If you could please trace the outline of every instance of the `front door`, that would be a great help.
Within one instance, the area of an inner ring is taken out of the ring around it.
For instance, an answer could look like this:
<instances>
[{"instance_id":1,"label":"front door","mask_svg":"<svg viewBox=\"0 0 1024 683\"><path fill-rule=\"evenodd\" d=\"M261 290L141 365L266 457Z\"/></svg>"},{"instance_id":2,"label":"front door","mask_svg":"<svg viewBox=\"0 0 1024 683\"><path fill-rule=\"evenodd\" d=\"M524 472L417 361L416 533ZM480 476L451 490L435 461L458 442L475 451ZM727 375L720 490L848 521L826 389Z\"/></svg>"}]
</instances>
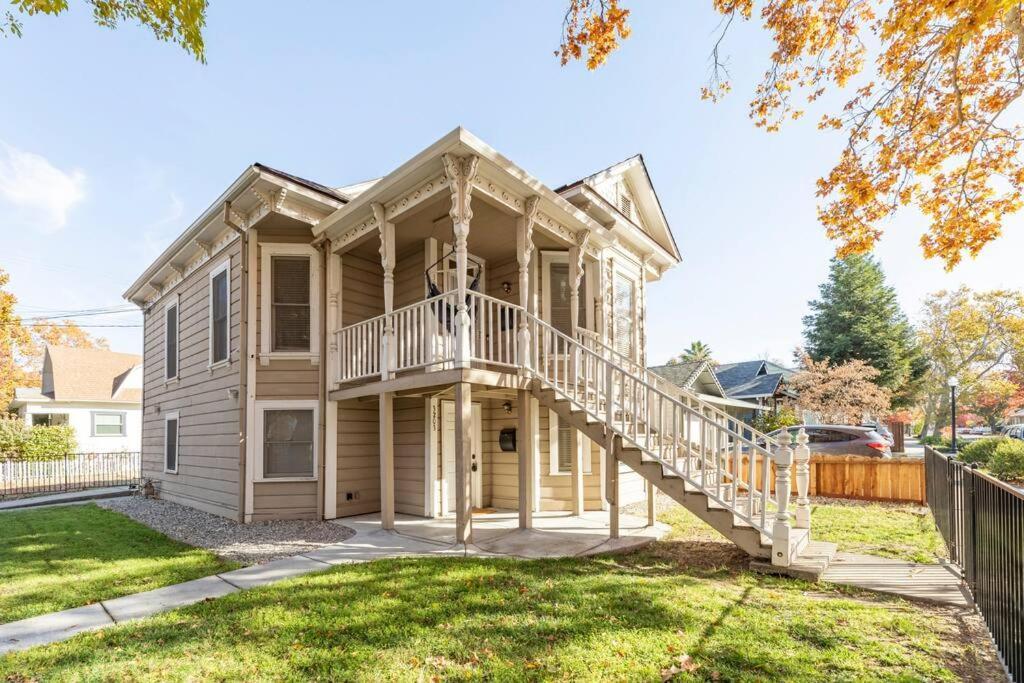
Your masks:
<instances>
[{"instance_id":1,"label":"front door","mask_svg":"<svg viewBox=\"0 0 1024 683\"><path fill-rule=\"evenodd\" d=\"M442 401L442 469L444 485L444 513L456 512L455 405L453 401ZM477 508L482 507L482 436L481 423L482 413L480 404L472 403L471 490L472 505Z\"/></svg>"}]
</instances>

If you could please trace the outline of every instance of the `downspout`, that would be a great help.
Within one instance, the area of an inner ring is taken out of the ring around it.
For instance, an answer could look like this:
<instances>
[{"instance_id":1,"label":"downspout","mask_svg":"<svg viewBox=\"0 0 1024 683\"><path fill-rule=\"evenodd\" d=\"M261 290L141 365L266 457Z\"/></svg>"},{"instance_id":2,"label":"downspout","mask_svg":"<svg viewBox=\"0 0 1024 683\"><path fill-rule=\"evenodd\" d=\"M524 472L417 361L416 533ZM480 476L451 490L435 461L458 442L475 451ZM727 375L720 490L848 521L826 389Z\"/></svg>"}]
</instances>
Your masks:
<instances>
[{"instance_id":1,"label":"downspout","mask_svg":"<svg viewBox=\"0 0 1024 683\"><path fill-rule=\"evenodd\" d=\"M320 454L318 465L317 510L317 519L321 522L325 517L326 460L329 455L326 451L326 399L328 363L328 347L327 312L328 263L329 251L326 233L311 242L311 246L320 252L320 290L318 294L319 299L320 355L318 385L318 450Z\"/></svg>"},{"instance_id":2,"label":"downspout","mask_svg":"<svg viewBox=\"0 0 1024 683\"><path fill-rule=\"evenodd\" d=\"M248 361L248 308L249 280L248 263L249 242L247 232L234 221L230 201L225 201L223 209L223 222L240 236L241 244L241 273L239 355L240 366L238 399L239 403L239 433L238 522L245 523L246 472L247 460L247 429Z\"/></svg>"}]
</instances>

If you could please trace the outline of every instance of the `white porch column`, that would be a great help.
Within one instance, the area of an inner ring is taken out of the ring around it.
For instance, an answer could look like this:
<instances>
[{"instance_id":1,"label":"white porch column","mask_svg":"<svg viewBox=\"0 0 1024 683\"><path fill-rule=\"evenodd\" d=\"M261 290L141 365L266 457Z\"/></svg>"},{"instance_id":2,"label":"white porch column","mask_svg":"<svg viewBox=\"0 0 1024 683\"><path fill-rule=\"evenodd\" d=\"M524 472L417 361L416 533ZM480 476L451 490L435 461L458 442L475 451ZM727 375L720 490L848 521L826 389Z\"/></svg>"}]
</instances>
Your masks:
<instances>
[{"instance_id":1,"label":"white porch column","mask_svg":"<svg viewBox=\"0 0 1024 683\"><path fill-rule=\"evenodd\" d=\"M646 485L647 517L647 526L654 526L656 522L656 488L652 482L648 481Z\"/></svg>"},{"instance_id":2,"label":"white porch column","mask_svg":"<svg viewBox=\"0 0 1024 683\"><path fill-rule=\"evenodd\" d=\"M579 326L579 290L584 274L584 258L586 246L589 240L590 233L584 229L576 233L573 244L570 248L568 254L570 289L570 315L571 335L573 339L577 339L577 333Z\"/></svg>"},{"instance_id":3,"label":"white porch column","mask_svg":"<svg viewBox=\"0 0 1024 683\"><path fill-rule=\"evenodd\" d=\"M455 433L456 485L456 543L472 543L472 511L471 474L473 445L472 440L472 419L471 384L464 382L455 383Z\"/></svg>"},{"instance_id":4,"label":"white porch column","mask_svg":"<svg viewBox=\"0 0 1024 683\"><path fill-rule=\"evenodd\" d=\"M619 465L617 449L617 437L610 431L606 443L606 473L608 478L607 495L609 506L609 537L616 540L620 535L619 502L620 498L619 481Z\"/></svg>"},{"instance_id":5,"label":"white porch column","mask_svg":"<svg viewBox=\"0 0 1024 683\"><path fill-rule=\"evenodd\" d=\"M455 241L457 296L455 321L456 325L456 367L470 367L470 319L466 301L467 293L468 238L472 215L471 202L472 182L476 175L479 157L473 156L458 157L445 153L442 158L450 184L452 204L450 211Z\"/></svg>"},{"instance_id":6,"label":"white porch column","mask_svg":"<svg viewBox=\"0 0 1024 683\"><path fill-rule=\"evenodd\" d=\"M381 525L383 529L394 529L395 517L394 443L394 431L393 392L380 393L379 400L379 430L380 452L381 502Z\"/></svg>"},{"instance_id":7,"label":"white porch column","mask_svg":"<svg viewBox=\"0 0 1024 683\"><path fill-rule=\"evenodd\" d=\"M341 257L333 252L332 245L328 244L327 253L327 306L325 315L327 338L326 362L327 392L333 389L340 380L340 351L338 342L337 331L341 326L340 304L341 300ZM337 448L338 426L338 403L327 398L325 402L324 493L324 515L327 520L337 518L337 473L338 455Z\"/></svg>"},{"instance_id":8,"label":"white porch column","mask_svg":"<svg viewBox=\"0 0 1024 683\"><path fill-rule=\"evenodd\" d=\"M570 429L570 449L572 456L570 469L571 487L571 500L573 515L578 516L582 514L584 509L583 464L583 453L585 444L587 451L586 456L589 457L589 441L573 425Z\"/></svg>"},{"instance_id":9,"label":"white porch column","mask_svg":"<svg viewBox=\"0 0 1024 683\"><path fill-rule=\"evenodd\" d=\"M519 503L519 529L529 529L533 527L534 493L534 486L533 481L536 475L534 464L534 446L535 440L533 430L535 422L533 414L533 400L530 391L520 389L517 394L518 423L517 428L517 468Z\"/></svg>"},{"instance_id":10,"label":"white porch column","mask_svg":"<svg viewBox=\"0 0 1024 683\"><path fill-rule=\"evenodd\" d=\"M374 202L371 207L377 221L380 244L379 250L383 272L383 288L385 321L384 332L381 342L381 377L383 381L389 379L393 376L395 353L394 322L391 314L393 310L394 298L395 240L394 224L386 220L384 205Z\"/></svg>"},{"instance_id":11,"label":"white porch column","mask_svg":"<svg viewBox=\"0 0 1024 683\"><path fill-rule=\"evenodd\" d=\"M534 249L532 240L533 228L539 204L539 196L530 196L526 201L524 215L517 219L517 258L519 269L519 299L521 308L525 311L532 313L531 304L530 280L529 276L531 260ZM526 316L522 315L519 320L518 327L518 344L519 352L518 365L522 368L528 369L532 366L531 339L530 330Z\"/></svg>"}]
</instances>

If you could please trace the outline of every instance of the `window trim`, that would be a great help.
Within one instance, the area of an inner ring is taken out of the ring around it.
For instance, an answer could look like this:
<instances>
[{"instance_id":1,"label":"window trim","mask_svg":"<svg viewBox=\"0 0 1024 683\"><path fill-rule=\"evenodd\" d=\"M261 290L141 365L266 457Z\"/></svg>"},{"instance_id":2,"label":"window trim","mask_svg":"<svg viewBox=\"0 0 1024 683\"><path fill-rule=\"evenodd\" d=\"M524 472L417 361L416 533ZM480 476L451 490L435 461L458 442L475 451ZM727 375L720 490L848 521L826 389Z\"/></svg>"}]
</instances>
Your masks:
<instances>
[{"instance_id":1,"label":"window trim","mask_svg":"<svg viewBox=\"0 0 1024 683\"><path fill-rule=\"evenodd\" d=\"M320 307L319 295L320 291L321 264L318 251L307 244L271 243L261 243L260 274L260 353L261 361L264 365L272 358L291 358L308 359L315 364L319 361ZM272 322L272 260L273 256L309 256L310 262L310 351L274 351L271 326Z\"/></svg>"},{"instance_id":2,"label":"window trim","mask_svg":"<svg viewBox=\"0 0 1024 683\"><path fill-rule=\"evenodd\" d=\"M617 332L615 328L615 294L616 280L621 279L628 280L632 286L632 292L633 304L631 312L632 340L631 344L633 352L630 361L639 362L640 352L640 335L639 328L641 317L640 313L641 301L641 291L640 278L644 276L642 272L616 264L612 272L612 280L610 289L611 301L611 334L608 340L608 346L617 351L615 344Z\"/></svg>"},{"instance_id":3,"label":"window trim","mask_svg":"<svg viewBox=\"0 0 1024 683\"><path fill-rule=\"evenodd\" d=\"M256 439L253 481L269 483L282 482L314 482L319 481L319 400L261 400L255 401L255 425ZM264 477L264 455L265 413L269 410L313 410L313 461L312 465L313 475L309 477Z\"/></svg>"},{"instance_id":4,"label":"window trim","mask_svg":"<svg viewBox=\"0 0 1024 683\"><path fill-rule=\"evenodd\" d=\"M179 411L172 411L164 414L163 445L163 472L166 474L177 474L180 466L181 447L180 438L180 415ZM174 469L168 469L167 465L168 445L167 441L168 429L168 422L175 419L175 465Z\"/></svg>"},{"instance_id":5,"label":"window trim","mask_svg":"<svg viewBox=\"0 0 1024 683\"><path fill-rule=\"evenodd\" d=\"M163 337L164 343L163 354L164 382L166 384L177 381L180 377L180 326L181 322L180 313L180 294L175 294L166 302L163 308ZM169 377L167 368L168 352L167 314L170 308L175 308L175 359L174 357L175 374Z\"/></svg>"},{"instance_id":6,"label":"window trim","mask_svg":"<svg viewBox=\"0 0 1024 683\"><path fill-rule=\"evenodd\" d=\"M125 438L127 435L127 411L109 411L101 410L99 411L91 411L90 415L91 437L100 438ZM96 430L96 417L101 415L116 415L121 417L121 434L99 434Z\"/></svg>"},{"instance_id":7,"label":"window trim","mask_svg":"<svg viewBox=\"0 0 1024 683\"><path fill-rule=\"evenodd\" d=\"M213 369L230 364L232 351L231 343L231 260L229 256L209 272L208 285L208 369ZM226 335L226 348L227 354L225 359L214 360L214 277L226 271L227 299L226 324L227 328Z\"/></svg>"},{"instance_id":8,"label":"window trim","mask_svg":"<svg viewBox=\"0 0 1024 683\"><path fill-rule=\"evenodd\" d=\"M559 469L559 447L558 434L560 423L558 415L553 411L549 411L549 474L552 476L571 476L571 469L563 471ZM592 474L592 457L587 457L589 453L584 453L582 475L588 475ZM577 439L582 442L586 435L580 434ZM574 428L570 424L569 429Z\"/></svg>"}]
</instances>

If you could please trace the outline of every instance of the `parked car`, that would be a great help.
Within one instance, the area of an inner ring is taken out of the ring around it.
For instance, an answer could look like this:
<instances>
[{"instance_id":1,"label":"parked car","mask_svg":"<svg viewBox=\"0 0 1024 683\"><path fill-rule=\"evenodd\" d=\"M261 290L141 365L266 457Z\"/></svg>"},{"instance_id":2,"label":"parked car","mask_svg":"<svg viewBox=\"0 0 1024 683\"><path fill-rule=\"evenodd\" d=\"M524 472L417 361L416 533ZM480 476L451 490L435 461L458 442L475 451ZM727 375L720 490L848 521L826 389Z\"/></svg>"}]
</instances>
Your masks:
<instances>
[{"instance_id":1,"label":"parked car","mask_svg":"<svg viewBox=\"0 0 1024 683\"><path fill-rule=\"evenodd\" d=\"M841 425L798 425L770 432L769 436L776 437L784 431L794 436L802 427L809 437L809 446L812 453L828 455L853 455L880 458L891 458L891 443L877 431L869 427Z\"/></svg>"},{"instance_id":2,"label":"parked car","mask_svg":"<svg viewBox=\"0 0 1024 683\"><path fill-rule=\"evenodd\" d=\"M1011 425L1005 433L1006 436L1017 439L1024 440L1024 425Z\"/></svg>"},{"instance_id":3,"label":"parked car","mask_svg":"<svg viewBox=\"0 0 1024 683\"><path fill-rule=\"evenodd\" d=\"M862 423L861 426L873 430L879 434L889 443L890 447L895 444L895 440L894 436L887 426L875 423Z\"/></svg>"}]
</instances>

